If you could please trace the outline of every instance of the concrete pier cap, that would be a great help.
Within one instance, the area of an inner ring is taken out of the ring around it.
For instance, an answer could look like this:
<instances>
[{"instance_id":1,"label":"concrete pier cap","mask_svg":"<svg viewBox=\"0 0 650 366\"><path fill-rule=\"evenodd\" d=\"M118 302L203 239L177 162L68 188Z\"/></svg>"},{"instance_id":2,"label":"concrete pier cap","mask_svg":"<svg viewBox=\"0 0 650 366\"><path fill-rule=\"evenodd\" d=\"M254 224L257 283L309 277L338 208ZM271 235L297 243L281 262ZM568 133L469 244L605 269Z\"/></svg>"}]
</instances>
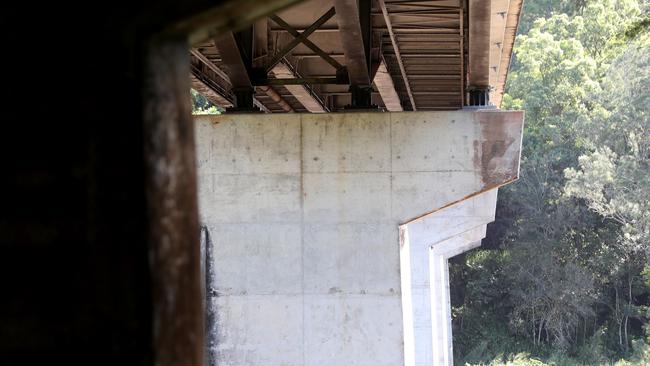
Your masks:
<instances>
[{"instance_id":1,"label":"concrete pier cap","mask_svg":"<svg viewBox=\"0 0 650 366\"><path fill-rule=\"evenodd\" d=\"M291 114L196 116L196 136L201 220L210 232L212 265L210 310L216 318L209 352L219 365L452 365L452 352L447 259L479 245L488 223L494 220L497 188L518 178L524 112L491 110L461 110L442 112Z\"/></svg>"}]
</instances>

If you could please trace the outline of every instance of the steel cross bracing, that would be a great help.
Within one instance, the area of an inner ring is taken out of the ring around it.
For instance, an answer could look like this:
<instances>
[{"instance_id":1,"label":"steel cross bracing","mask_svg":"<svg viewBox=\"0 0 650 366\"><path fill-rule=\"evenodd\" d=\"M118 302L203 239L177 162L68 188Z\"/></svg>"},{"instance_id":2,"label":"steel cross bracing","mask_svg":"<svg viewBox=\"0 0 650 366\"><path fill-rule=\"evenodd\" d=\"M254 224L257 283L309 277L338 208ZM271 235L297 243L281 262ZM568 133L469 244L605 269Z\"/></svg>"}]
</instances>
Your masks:
<instances>
[{"instance_id":1,"label":"steel cross bracing","mask_svg":"<svg viewBox=\"0 0 650 366\"><path fill-rule=\"evenodd\" d=\"M270 18L293 36L296 37L290 43L277 53L275 55L266 67L267 73L271 71L274 66L278 63L300 43L303 43L324 60L331 65L338 71L344 68L340 63L330 56L320 48L307 39L307 37L319 28L324 23L335 15L335 8L332 8L307 29L301 33L297 31L278 16L273 14Z\"/></svg>"}]
</instances>

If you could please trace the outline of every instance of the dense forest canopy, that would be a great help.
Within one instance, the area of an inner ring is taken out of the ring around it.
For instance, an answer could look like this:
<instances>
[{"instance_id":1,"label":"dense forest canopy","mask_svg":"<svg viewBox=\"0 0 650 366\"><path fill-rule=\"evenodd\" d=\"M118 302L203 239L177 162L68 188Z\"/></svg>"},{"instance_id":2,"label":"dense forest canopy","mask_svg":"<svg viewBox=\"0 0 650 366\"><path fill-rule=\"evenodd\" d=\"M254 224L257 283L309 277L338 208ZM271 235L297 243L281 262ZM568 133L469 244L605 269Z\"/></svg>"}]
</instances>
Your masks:
<instances>
[{"instance_id":1,"label":"dense forest canopy","mask_svg":"<svg viewBox=\"0 0 650 366\"><path fill-rule=\"evenodd\" d=\"M451 267L455 358L457 364L566 365L650 365L650 183L650 5L648 0L524 0L524 7L502 109L525 109L526 116L520 180L500 190L496 221L492 224L481 248L453 260Z\"/></svg>"}]
</instances>

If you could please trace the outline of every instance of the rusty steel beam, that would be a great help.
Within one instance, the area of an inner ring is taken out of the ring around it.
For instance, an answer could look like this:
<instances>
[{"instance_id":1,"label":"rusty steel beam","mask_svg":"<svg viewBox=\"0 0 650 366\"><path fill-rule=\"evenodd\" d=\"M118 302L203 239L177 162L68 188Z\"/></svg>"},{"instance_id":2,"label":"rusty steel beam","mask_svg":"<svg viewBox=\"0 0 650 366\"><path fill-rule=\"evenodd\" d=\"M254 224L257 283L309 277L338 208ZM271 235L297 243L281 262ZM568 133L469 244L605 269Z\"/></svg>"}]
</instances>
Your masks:
<instances>
[{"instance_id":1,"label":"rusty steel beam","mask_svg":"<svg viewBox=\"0 0 650 366\"><path fill-rule=\"evenodd\" d=\"M258 68L262 68L265 61L270 57L269 52L269 28L270 26L268 18L264 18L259 20L253 24L252 67Z\"/></svg>"},{"instance_id":2,"label":"rusty steel beam","mask_svg":"<svg viewBox=\"0 0 650 366\"><path fill-rule=\"evenodd\" d=\"M228 32L218 37L214 37L214 43L219 51L223 63L228 70L229 79L232 86L232 91L235 96L235 107L230 110L235 111L250 111L255 110L254 103L254 90L250 74L252 67L252 28L238 35L240 39L238 40L233 32ZM240 38L249 38L243 40Z\"/></svg>"},{"instance_id":3,"label":"rusty steel beam","mask_svg":"<svg viewBox=\"0 0 650 366\"><path fill-rule=\"evenodd\" d=\"M433 35L441 33L444 34L452 34L457 33L458 30L457 27L443 27L439 26L434 28L405 28L393 27L394 33L412 33L433 34ZM314 33L333 33L339 31L338 27L322 27L314 31ZM288 31L283 28L272 28L268 30L271 33L287 33ZM373 31L387 31L387 28L383 27L373 27ZM297 31L302 32L307 28L293 28Z\"/></svg>"},{"instance_id":4,"label":"rusty steel beam","mask_svg":"<svg viewBox=\"0 0 650 366\"><path fill-rule=\"evenodd\" d=\"M228 92L230 85L227 79L226 80L220 79L222 78L215 79L214 76L208 73L206 69L212 70L203 63L199 63L199 65L190 64L191 72L192 76L215 91L217 93L227 99L231 99L228 96Z\"/></svg>"},{"instance_id":5,"label":"rusty steel beam","mask_svg":"<svg viewBox=\"0 0 650 366\"><path fill-rule=\"evenodd\" d=\"M312 33L334 33L339 31L338 27L322 27L316 30ZM288 32L286 29L282 28L270 28L269 31L271 33L284 33ZM297 27L299 28L295 28L293 29L300 32L304 32L307 28L301 27Z\"/></svg>"},{"instance_id":6,"label":"rusty steel beam","mask_svg":"<svg viewBox=\"0 0 650 366\"><path fill-rule=\"evenodd\" d=\"M294 109L278 94L276 90L269 86L259 86L261 87L257 87L257 89L263 92L268 96L276 103L286 112L290 113L294 112Z\"/></svg>"},{"instance_id":7,"label":"rusty steel beam","mask_svg":"<svg viewBox=\"0 0 650 366\"><path fill-rule=\"evenodd\" d=\"M469 0L469 71L469 89L488 89L490 85L489 75L490 45L491 0Z\"/></svg>"},{"instance_id":8,"label":"rusty steel beam","mask_svg":"<svg viewBox=\"0 0 650 366\"><path fill-rule=\"evenodd\" d=\"M258 108L265 113L272 113L272 111L266 107L263 103L261 103L258 99L254 98L253 100L253 104Z\"/></svg>"},{"instance_id":9,"label":"rusty steel beam","mask_svg":"<svg viewBox=\"0 0 650 366\"><path fill-rule=\"evenodd\" d=\"M384 61L382 60L374 79L374 83L376 86L387 110L391 112L404 111L398 94L396 90L391 76Z\"/></svg>"},{"instance_id":10,"label":"rusty steel beam","mask_svg":"<svg viewBox=\"0 0 650 366\"><path fill-rule=\"evenodd\" d=\"M465 18L464 1L461 1L461 7L459 10L459 24L460 46L460 71L459 75L460 79L460 94L459 99L461 107L465 105L466 98L465 91L466 74L465 57L465 35L464 26Z\"/></svg>"},{"instance_id":11,"label":"rusty steel beam","mask_svg":"<svg viewBox=\"0 0 650 366\"><path fill-rule=\"evenodd\" d=\"M505 88L514 43L521 14L523 0L510 0L505 29L503 48L500 63L498 78L494 86L496 90L492 91L491 101L498 107L500 106Z\"/></svg>"},{"instance_id":12,"label":"rusty steel beam","mask_svg":"<svg viewBox=\"0 0 650 366\"><path fill-rule=\"evenodd\" d=\"M339 77L306 77L302 78L276 78L256 79L254 83L256 86L277 85L297 85L320 84L344 85L349 83L347 78Z\"/></svg>"},{"instance_id":13,"label":"rusty steel beam","mask_svg":"<svg viewBox=\"0 0 650 366\"><path fill-rule=\"evenodd\" d=\"M212 80L194 67L192 67L192 87L199 92L214 104L224 108L229 108L234 106L232 99L225 90L223 90ZM227 74L196 49L192 49L190 53L199 60L203 64L222 78L228 85L232 85L230 78ZM284 99L276 100L279 94L271 95L268 94L276 91L271 89L267 94L287 112L293 112L292 108ZM266 113L270 113L269 109L253 96L253 104Z\"/></svg>"},{"instance_id":14,"label":"rusty steel beam","mask_svg":"<svg viewBox=\"0 0 650 366\"><path fill-rule=\"evenodd\" d=\"M222 61L222 62L228 71L228 76L232 86L236 88L245 87L252 87L251 79L249 75L249 66L244 59L244 58L233 33L234 32L228 32L214 39L215 45L219 51Z\"/></svg>"},{"instance_id":15,"label":"rusty steel beam","mask_svg":"<svg viewBox=\"0 0 650 366\"><path fill-rule=\"evenodd\" d=\"M392 23L384 0L378 0L380 6L383 14L387 29L389 33L390 38L394 53L396 57L400 70L401 75L403 79L411 105L413 111L416 111L417 109L414 97L411 88L409 79L405 69L401 53L398 45L396 39L395 35L392 28Z\"/></svg>"},{"instance_id":16,"label":"rusty steel beam","mask_svg":"<svg viewBox=\"0 0 650 366\"><path fill-rule=\"evenodd\" d=\"M337 16L337 21L339 26L341 41L345 56L347 69L351 85L368 86L371 84L367 54L371 51L364 48L363 30L361 26L359 5L357 0L334 0Z\"/></svg>"},{"instance_id":17,"label":"rusty steel beam","mask_svg":"<svg viewBox=\"0 0 650 366\"><path fill-rule=\"evenodd\" d=\"M230 79L228 75L219 68L198 50L194 48L190 49L190 53L218 75L225 81L229 84L230 84Z\"/></svg>"},{"instance_id":18,"label":"rusty steel beam","mask_svg":"<svg viewBox=\"0 0 650 366\"><path fill-rule=\"evenodd\" d=\"M403 58L460 58L462 54L458 53L402 53L401 51L399 57L397 54L389 52L384 52L382 55L387 56Z\"/></svg>"},{"instance_id":19,"label":"rusty steel beam","mask_svg":"<svg viewBox=\"0 0 650 366\"><path fill-rule=\"evenodd\" d=\"M292 52L291 57L296 58L317 58L321 57L321 56L315 53L293 53ZM340 58L346 56L342 53L328 53L328 56L335 58L337 57Z\"/></svg>"},{"instance_id":20,"label":"rusty steel beam","mask_svg":"<svg viewBox=\"0 0 650 366\"><path fill-rule=\"evenodd\" d=\"M314 92L306 85L285 85L285 87L303 106L307 110L312 113L323 113L329 111L321 100L315 96ZM294 79L299 77L290 67L283 63L278 63L272 71L276 78L281 79Z\"/></svg>"}]
</instances>

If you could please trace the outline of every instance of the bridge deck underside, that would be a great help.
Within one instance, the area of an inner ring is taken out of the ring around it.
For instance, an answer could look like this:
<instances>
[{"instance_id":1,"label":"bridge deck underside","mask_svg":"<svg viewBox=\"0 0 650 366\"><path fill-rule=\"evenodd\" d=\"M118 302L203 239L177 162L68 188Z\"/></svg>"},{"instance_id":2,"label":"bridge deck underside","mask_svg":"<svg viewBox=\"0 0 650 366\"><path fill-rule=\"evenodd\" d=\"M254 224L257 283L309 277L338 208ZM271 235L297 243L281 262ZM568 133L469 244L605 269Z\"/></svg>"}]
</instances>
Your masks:
<instances>
[{"instance_id":1,"label":"bridge deck underside","mask_svg":"<svg viewBox=\"0 0 650 366\"><path fill-rule=\"evenodd\" d=\"M463 75L462 36L463 0L417 1L388 0L384 2L398 52L395 51L380 1L372 1L371 19L374 59L378 62L383 62L389 73L400 105L406 110L414 109L409 98L407 87L411 88L416 110L456 109L462 106ZM195 46L191 55L195 89L208 87L216 91L221 98L208 97L211 101L226 108L235 101L232 94L228 67L223 64L221 53L211 40ZM281 63L289 66L295 77L310 78L336 77L336 70L309 47L300 43L282 59ZM257 54L254 63L263 65L295 38L286 29L268 19L256 24ZM332 0L311 0L277 14L282 20L301 33L335 5ZM307 38L340 64L347 66L338 25L338 13ZM326 112L340 110L350 103L349 84L305 84L308 94L320 104ZM272 85L273 90L296 112L309 112L300 96L281 85ZM260 88L256 88L255 98L267 112L287 112L276 101ZM386 105L377 85L373 84L372 102L383 109ZM401 72L397 55L400 51L406 79ZM271 71L268 76L272 79L278 77ZM265 27L264 34L260 35L261 27Z\"/></svg>"},{"instance_id":2,"label":"bridge deck underside","mask_svg":"<svg viewBox=\"0 0 650 366\"><path fill-rule=\"evenodd\" d=\"M253 81L255 104L265 112L331 112L341 110L351 104L350 81L359 80L359 66L369 64L355 50L366 49L366 57L370 59L367 76L372 82L372 103L388 111L415 110L454 110L463 107L468 87L470 44L468 37L472 16L468 12L470 0L360 0L370 2L368 20L371 30L365 48L361 37L340 31L357 21L344 6L362 6L353 1L341 0L309 0L255 23L252 29L252 43L248 66L265 72L254 76L261 80ZM492 0L492 15L489 24L490 44L481 46L490 48L490 65L484 65L492 86L491 99L500 101L521 6L521 0ZM232 80L233 70L223 60L223 55L213 39L194 46L191 52L193 86L219 106L228 107L235 103L233 88L242 84L237 80ZM295 42L296 37L305 31L309 34L306 42Z\"/></svg>"}]
</instances>

